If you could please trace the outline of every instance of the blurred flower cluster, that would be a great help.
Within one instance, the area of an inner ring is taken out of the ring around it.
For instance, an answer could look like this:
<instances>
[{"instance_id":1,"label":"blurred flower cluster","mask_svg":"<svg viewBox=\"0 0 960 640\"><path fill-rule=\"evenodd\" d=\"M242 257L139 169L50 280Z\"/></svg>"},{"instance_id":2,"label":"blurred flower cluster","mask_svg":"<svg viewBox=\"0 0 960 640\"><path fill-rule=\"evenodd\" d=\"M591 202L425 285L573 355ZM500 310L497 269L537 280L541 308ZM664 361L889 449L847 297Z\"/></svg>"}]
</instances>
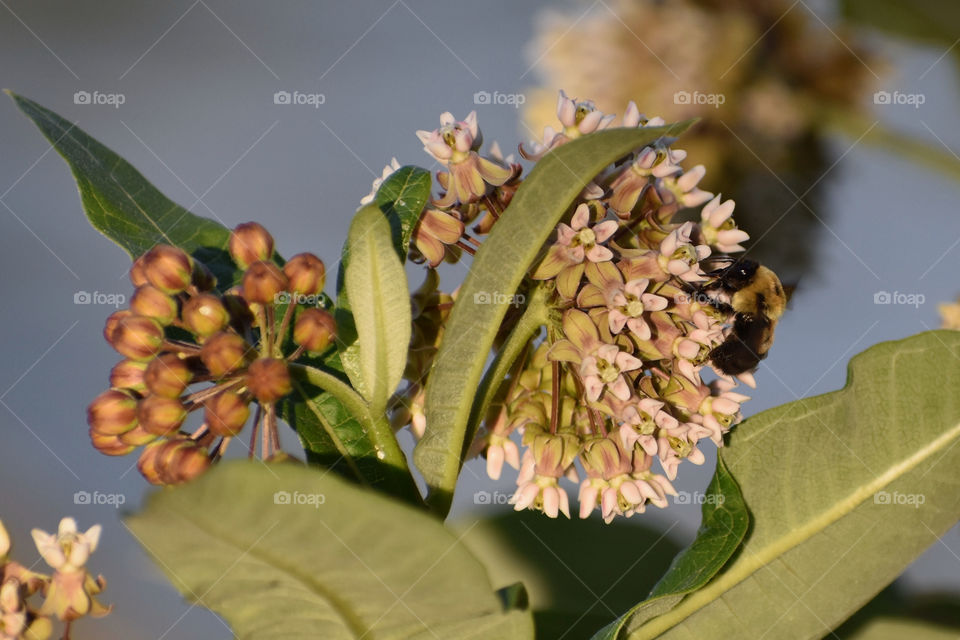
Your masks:
<instances>
[{"instance_id":1,"label":"blurred flower cluster","mask_svg":"<svg viewBox=\"0 0 960 640\"><path fill-rule=\"evenodd\" d=\"M526 352L505 383L508 392L489 412L471 450L486 457L489 476L499 478L504 462L519 469L518 487L512 501L516 509L538 509L552 517L570 514L569 499L560 482L563 477L580 483L579 496L581 518L598 508L606 521L644 511L648 503L665 508L681 461L704 462L700 446L706 440L722 447L722 437L740 418L740 405L749 398L735 391L738 380L715 371L709 383L700 376L712 352L730 334L731 311L703 292L719 254L724 265L749 237L732 219L735 204L698 187L706 172L702 164L683 169L686 152L672 147L673 138L661 137L602 172L583 190L533 269L525 286L545 290L550 320L527 345ZM393 416L396 429L409 424L419 438L427 426L423 412L423 383L443 333L443 322L455 296L439 293L435 267L444 260L455 261L481 243L476 238L490 231L522 181L520 165L503 159L496 146L484 157L475 112L461 122L444 113L439 130L418 132L427 152L448 169L437 176L444 192L425 208L415 233L417 255L430 265L426 284L413 296L414 331L406 390L398 396ZM556 106L559 129L548 128L543 141L519 148L523 157L535 161L555 147L612 125L615 116L602 113L591 100L574 100L561 91ZM662 118L646 118L631 101L619 126L633 128L663 125ZM698 219L682 221L676 218L699 209ZM749 371L737 377L753 386ZM517 318L508 312L504 330ZM512 435L520 433L523 453Z\"/></svg>"},{"instance_id":2,"label":"blurred flower cluster","mask_svg":"<svg viewBox=\"0 0 960 640\"><path fill-rule=\"evenodd\" d=\"M543 77L542 88L533 88L527 93L526 124L538 132L553 108L553 87L563 86L573 94L591 96L600 109L616 109L632 99L673 122L701 116L686 146L692 155L713 170L704 187L738 193L738 216L747 228L771 230L775 237L789 238L790 242L769 242L757 249L762 262L765 247L776 247L778 263L804 266L811 244L801 240L817 226L806 207L797 203L798 196L813 207L820 179L828 170L827 128L842 119L848 120L864 111L877 79L873 69L883 67L860 39L841 23L828 26L809 6L781 0L671 0L617 0L591 8L586 3L563 11L548 9L540 16L538 34L528 49L533 68Z\"/></svg>"},{"instance_id":3,"label":"blurred flower cluster","mask_svg":"<svg viewBox=\"0 0 960 640\"><path fill-rule=\"evenodd\" d=\"M106 588L106 581L101 575L94 579L85 566L91 554L97 549L102 527L96 524L83 533L78 531L76 522L71 518L62 518L57 534L50 534L38 529L32 529L32 537L42 558L53 570L52 576L36 572L9 558L12 545L8 532L0 521L0 640L44 640L51 637L54 631L54 619L65 623L63 638L69 638L72 622L85 616L102 617L110 612L110 608L99 603L95 597ZM38 607L33 596L43 598Z\"/></svg>"},{"instance_id":4,"label":"blurred flower cluster","mask_svg":"<svg viewBox=\"0 0 960 640\"><path fill-rule=\"evenodd\" d=\"M282 457L277 428L277 403L293 390L289 365L305 353L318 355L332 345L336 327L322 292L325 281L325 264L310 252L296 255L280 267L275 259L273 238L260 224L247 222L234 229L229 240L229 255L243 272L241 284L221 292L209 269L177 247L157 245L135 261L129 274L136 289L128 308L109 316L103 335L124 358L110 371L110 388L95 399L87 410L92 444L105 455L121 456L142 447L137 468L153 484L177 484L195 477L222 456L229 442L240 434L251 415L250 404L256 405L248 454L254 456L259 433L261 458ZM190 412L203 413L203 422L191 433L183 428Z\"/></svg>"}]
</instances>

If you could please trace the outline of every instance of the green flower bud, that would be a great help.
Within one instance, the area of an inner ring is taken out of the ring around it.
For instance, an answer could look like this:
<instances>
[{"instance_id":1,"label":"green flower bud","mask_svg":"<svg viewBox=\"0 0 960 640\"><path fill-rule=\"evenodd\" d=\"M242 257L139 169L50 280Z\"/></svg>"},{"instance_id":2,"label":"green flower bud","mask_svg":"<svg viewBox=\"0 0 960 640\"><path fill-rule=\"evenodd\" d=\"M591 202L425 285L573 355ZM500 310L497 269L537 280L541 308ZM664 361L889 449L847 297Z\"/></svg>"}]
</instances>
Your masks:
<instances>
[{"instance_id":1,"label":"green flower bud","mask_svg":"<svg viewBox=\"0 0 960 640\"><path fill-rule=\"evenodd\" d=\"M137 417L141 426L150 433L163 436L175 433L187 417L187 411L179 399L171 398L155 395L150 395L140 401L137 407Z\"/></svg>"},{"instance_id":2,"label":"green flower bud","mask_svg":"<svg viewBox=\"0 0 960 640\"><path fill-rule=\"evenodd\" d=\"M87 412L87 421L91 429L101 434L112 435L117 435L133 429L137 424L137 400L129 392L112 389L100 394L89 406Z\"/></svg>"},{"instance_id":3,"label":"green flower bud","mask_svg":"<svg viewBox=\"0 0 960 640\"><path fill-rule=\"evenodd\" d=\"M193 376L190 368L186 361L173 353L166 353L152 360L146 368L144 379L145 386L151 393L168 398L178 398L190 384Z\"/></svg>"},{"instance_id":4,"label":"green flower bud","mask_svg":"<svg viewBox=\"0 0 960 640\"><path fill-rule=\"evenodd\" d=\"M302 311L298 316L294 326L293 336L295 343L302 346L309 352L318 353L327 349L336 335L336 323L333 315L324 309L311 308Z\"/></svg>"},{"instance_id":5,"label":"green flower bud","mask_svg":"<svg viewBox=\"0 0 960 640\"><path fill-rule=\"evenodd\" d=\"M176 300L153 285L147 284L138 288L131 299L130 308L135 314L153 318L162 325L170 325L177 317L178 308Z\"/></svg>"},{"instance_id":6,"label":"green flower bud","mask_svg":"<svg viewBox=\"0 0 960 640\"><path fill-rule=\"evenodd\" d=\"M190 298L183 306L181 316L183 321L191 331L200 336L208 336L224 329L230 323L230 313L218 297L211 294L204 293Z\"/></svg>"},{"instance_id":7,"label":"green flower bud","mask_svg":"<svg viewBox=\"0 0 960 640\"><path fill-rule=\"evenodd\" d=\"M277 295L287 290L288 282L286 275L272 262L260 261L250 265L244 274L242 284L243 297L250 303L272 305L277 301Z\"/></svg>"},{"instance_id":8,"label":"green flower bud","mask_svg":"<svg viewBox=\"0 0 960 640\"><path fill-rule=\"evenodd\" d=\"M137 447L145 445L157 440L158 435L149 432L140 425L139 425L117 437L122 444Z\"/></svg>"},{"instance_id":9,"label":"green flower bud","mask_svg":"<svg viewBox=\"0 0 960 640\"><path fill-rule=\"evenodd\" d=\"M246 366L254 358L254 350L243 338L233 333L220 332L207 339L202 346L200 357L207 369L214 378L220 378Z\"/></svg>"},{"instance_id":10,"label":"green flower bud","mask_svg":"<svg viewBox=\"0 0 960 640\"><path fill-rule=\"evenodd\" d=\"M273 358L260 358L252 363L247 371L246 382L250 391L260 402L265 403L275 402L292 391L292 386L288 366L285 361Z\"/></svg>"},{"instance_id":11,"label":"green flower bud","mask_svg":"<svg viewBox=\"0 0 960 640\"><path fill-rule=\"evenodd\" d=\"M110 386L119 389L126 389L139 392L143 392L146 388L144 381L144 375L147 367L147 363L127 359L120 361L111 369L110 378Z\"/></svg>"},{"instance_id":12,"label":"green flower bud","mask_svg":"<svg viewBox=\"0 0 960 640\"><path fill-rule=\"evenodd\" d=\"M237 226L231 234L229 241L229 252L234 261L240 268L245 269L255 262L268 260L272 257L274 250L274 241L272 237L263 226L255 222L249 222Z\"/></svg>"},{"instance_id":13,"label":"green flower bud","mask_svg":"<svg viewBox=\"0 0 960 640\"><path fill-rule=\"evenodd\" d=\"M218 394L205 402L205 420L210 432L217 436L231 437L235 436L241 432L250 415L248 403L241 395L228 391Z\"/></svg>"},{"instance_id":14,"label":"green flower bud","mask_svg":"<svg viewBox=\"0 0 960 640\"><path fill-rule=\"evenodd\" d=\"M142 256L143 274L149 283L167 293L173 294L183 291L191 285L193 270L193 260L181 249L168 245L157 245Z\"/></svg>"},{"instance_id":15,"label":"green flower bud","mask_svg":"<svg viewBox=\"0 0 960 640\"><path fill-rule=\"evenodd\" d=\"M112 331L109 338L111 344L121 355L134 360L148 360L152 358L160 351L164 341L164 332L162 326L152 318L132 314L121 318ZM110 329L110 319L105 332Z\"/></svg>"},{"instance_id":16,"label":"green flower bud","mask_svg":"<svg viewBox=\"0 0 960 640\"><path fill-rule=\"evenodd\" d=\"M283 270L289 281L289 291L306 296L313 296L321 292L325 283L325 267L323 262L316 256L310 253L302 253L293 257L284 265Z\"/></svg>"}]
</instances>

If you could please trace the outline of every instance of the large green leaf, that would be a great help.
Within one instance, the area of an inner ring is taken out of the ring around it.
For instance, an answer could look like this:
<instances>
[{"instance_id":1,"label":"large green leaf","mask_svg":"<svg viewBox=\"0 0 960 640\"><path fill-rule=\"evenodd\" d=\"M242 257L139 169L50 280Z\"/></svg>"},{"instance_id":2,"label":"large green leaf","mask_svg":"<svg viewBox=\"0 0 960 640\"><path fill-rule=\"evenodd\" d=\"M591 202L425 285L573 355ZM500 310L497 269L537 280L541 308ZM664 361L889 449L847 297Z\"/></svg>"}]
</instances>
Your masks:
<instances>
[{"instance_id":1,"label":"large green leaf","mask_svg":"<svg viewBox=\"0 0 960 640\"><path fill-rule=\"evenodd\" d=\"M243 461L222 464L193 483L177 489L153 493L144 511L128 520L132 531L185 597L224 616L240 639L259 640L305 638L354 639L502 638L506 640L533 639L531 614L514 610L506 615L479 561L434 517L341 480L294 464L265 465Z\"/></svg>"},{"instance_id":2,"label":"large green leaf","mask_svg":"<svg viewBox=\"0 0 960 640\"><path fill-rule=\"evenodd\" d=\"M138 257L160 242L180 247L207 265L216 274L220 287L229 288L236 280L238 272L226 250L230 231L217 222L195 215L170 200L158 190L135 168L111 150L62 117L26 98L7 91L21 110L33 121L53 147L68 163L78 186L84 210L92 226L124 249L133 258Z\"/></svg>"},{"instance_id":3,"label":"large green leaf","mask_svg":"<svg viewBox=\"0 0 960 640\"><path fill-rule=\"evenodd\" d=\"M597 633L592 640L615 640L626 622L637 625L639 620L648 620L673 608L685 595L702 587L721 570L740 545L749 528L749 514L738 486L722 458L718 458L715 474L707 490L703 504L701 525L694 542L675 557L669 569L654 587L647 599L632 608L620 618Z\"/></svg>"},{"instance_id":4,"label":"large green leaf","mask_svg":"<svg viewBox=\"0 0 960 640\"><path fill-rule=\"evenodd\" d=\"M735 476L752 516L752 529L734 560L711 582L662 615L651 620L630 619L624 636L634 640L645 638L727 638L731 637L820 638L868 601L959 519L960 505L957 470L960 461L960 394L960 332L936 331L873 347L851 360L846 388L763 412L739 425L720 455Z\"/></svg>"},{"instance_id":5,"label":"large green leaf","mask_svg":"<svg viewBox=\"0 0 960 640\"><path fill-rule=\"evenodd\" d=\"M381 414L385 409L389 398L400 382L405 367L411 334L411 306L405 271L393 245L390 226L382 211L374 204L358 210L348 232L349 262L345 269L344 284L351 305L358 338L360 371L363 384L359 389L369 403L373 414Z\"/></svg>"},{"instance_id":6,"label":"large green leaf","mask_svg":"<svg viewBox=\"0 0 960 640\"><path fill-rule=\"evenodd\" d=\"M453 308L427 384L425 409L427 420L426 434L415 449L415 461L430 487L430 503L437 511L444 514L448 511L462 462L461 457L471 406L493 343L514 293L558 222L584 187L607 165L660 137L678 135L690 125L693 121L661 127L619 128L591 134L563 145L544 156L530 173L476 255Z\"/></svg>"}]
</instances>

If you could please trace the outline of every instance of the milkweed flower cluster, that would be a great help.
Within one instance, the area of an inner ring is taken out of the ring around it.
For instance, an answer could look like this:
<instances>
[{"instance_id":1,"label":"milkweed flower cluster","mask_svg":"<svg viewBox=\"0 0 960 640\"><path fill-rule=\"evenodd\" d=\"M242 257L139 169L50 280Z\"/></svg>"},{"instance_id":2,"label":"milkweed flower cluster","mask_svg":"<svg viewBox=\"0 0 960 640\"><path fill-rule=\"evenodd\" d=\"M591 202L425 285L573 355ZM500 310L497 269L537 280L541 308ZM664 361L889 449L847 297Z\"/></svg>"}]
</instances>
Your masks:
<instances>
[{"instance_id":1,"label":"milkweed flower cluster","mask_svg":"<svg viewBox=\"0 0 960 640\"><path fill-rule=\"evenodd\" d=\"M83 616L100 617L108 614L111 608L101 604L96 597L106 588L106 581L101 575L94 579L86 568L87 561L98 545L102 526L94 525L85 532L80 532L74 519L62 518L57 533L50 534L38 529L32 529L32 537L41 556L54 572L50 575L36 572L9 558L11 543L8 533L0 520L0 640L47 640L54 632L54 619L66 624L64 637L69 637L70 624ZM41 598L42 602L37 606L36 598Z\"/></svg>"},{"instance_id":2,"label":"milkweed flower cluster","mask_svg":"<svg viewBox=\"0 0 960 640\"><path fill-rule=\"evenodd\" d=\"M176 246L157 245L135 261L129 275L136 289L128 308L109 316L103 335L124 358L110 371L110 389L99 395L87 409L92 445L106 455L121 456L142 447L137 468L153 484L178 484L196 476L221 457L232 439L237 438L251 417L251 403L256 405L248 453L254 456L259 432L262 458L280 455L276 405L293 390L289 365L305 353L320 354L329 348L337 330L333 316L324 306L325 265L310 252L294 256L281 267L274 258L274 239L260 224L247 222L234 229L229 240L229 255L243 272L241 284L221 291L209 269ZM204 414L202 424L191 433L183 425L192 411Z\"/></svg>"},{"instance_id":3,"label":"milkweed flower cluster","mask_svg":"<svg viewBox=\"0 0 960 640\"><path fill-rule=\"evenodd\" d=\"M525 356L506 381L507 395L489 411L471 451L485 455L488 474L496 480L506 464L519 469L517 490L512 499L516 509L538 509L552 517L571 514L564 479L579 483L579 515L586 518L597 508L606 521L643 512L648 504L665 507L681 462L704 463L703 443L723 444L723 435L741 419L740 407L749 397L734 390L741 381L753 386L752 374L700 376L710 366L709 353L729 335L732 313L701 291L716 267L716 255L741 251L749 236L733 221L734 202L699 188L706 169L700 165L684 168L686 152L673 147L674 139L663 136L600 173L580 195L529 274L528 286L546 288L551 320L529 344ZM489 231L522 181L520 165L504 160L496 147L484 166L476 115L472 113L461 123L444 113L440 130L417 133L429 154L449 168L454 160L464 164L457 171L441 172L439 181L445 191L426 208L419 221L417 248L432 268L481 243L466 232L466 223L479 220L472 230L477 237ZM533 161L575 138L613 126L614 116L600 112L592 101L574 99L561 92L557 103L558 129L547 127L542 141L520 147L522 157ZM408 372L409 387L394 417L397 428L412 423L416 435L423 433L422 386L443 327L414 347L421 356ZM631 101L619 126L635 128L663 125L661 118L646 118ZM431 268L427 286L435 306L432 321L441 324L450 298L436 294L436 276ZM440 239L433 226L438 215L449 219L449 236ZM700 209L695 221L686 213Z\"/></svg>"}]
</instances>

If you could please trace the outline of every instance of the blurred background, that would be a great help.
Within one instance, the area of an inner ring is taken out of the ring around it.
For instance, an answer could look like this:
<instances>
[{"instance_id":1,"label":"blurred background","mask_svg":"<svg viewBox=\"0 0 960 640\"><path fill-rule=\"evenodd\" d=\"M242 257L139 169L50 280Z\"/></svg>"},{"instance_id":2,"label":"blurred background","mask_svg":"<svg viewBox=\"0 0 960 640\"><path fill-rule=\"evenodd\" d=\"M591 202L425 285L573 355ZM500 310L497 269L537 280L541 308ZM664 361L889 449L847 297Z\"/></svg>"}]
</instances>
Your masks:
<instances>
[{"instance_id":1,"label":"blurred background","mask_svg":"<svg viewBox=\"0 0 960 640\"><path fill-rule=\"evenodd\" d=\"M229 226L255 219L267 225L285 255L309 250L334 263L359 200L389 158L431 166L413 131L438 127L440 112L450 110L459 118L476 108L485 137L509 150L553 123L557 88L621 115L631 98L650 116L703 118L679 146L708 169L705 187L737 201L736 219L754 237L750 252L799 286L746 411L748 416L765 408L843 386L847 359L871 345L937 327L937 304L960 293L960 156L958 69L960 10L952 2L695 0L672 2L609 0L554 3L549 10L503 0L480 3L404 0L355 3L235 0L134 1L0 0L0 83L58 112L125 157L174 201ZM88 226L67 167L9 99L0 103L0 265L3 299L0 320L6 344L0 369L0 516L13 535L18 559L34 561L29 528L54 529L61 516L73 515L83 529L99 521L106 529L90 567L110 581L102 601L116 605L108 619L78 623L74 638L230 638L232 633L214 614L186 602L162 576L120 518L136 508L148 490L129 458L104 458L89 445L84 408L106 386L108 370L118 358L100 336L113 294L130 295L127 255ZM479 460L465 466L451 519L464 529L483 519L466 538L488 563L497 586L525 578L538 608L566 612L549 624L594 630L641 597L698 529L701 495L712 475L713 457L703 467L685 468L677 484L692 500L606 528L598 522L555 524L539 516L503 517L515 478L488 481ZM955 527L910 566L887 597L940 602L960 592L960 528ZM82 492L110 495L122 506L83 504ZM316 96L305 104L277 104L277 91ZM448 266L443 281L449 291L464 272ZM582 540L595 540L603 550L584 558Z\"/></svg>"}]
</instances>

